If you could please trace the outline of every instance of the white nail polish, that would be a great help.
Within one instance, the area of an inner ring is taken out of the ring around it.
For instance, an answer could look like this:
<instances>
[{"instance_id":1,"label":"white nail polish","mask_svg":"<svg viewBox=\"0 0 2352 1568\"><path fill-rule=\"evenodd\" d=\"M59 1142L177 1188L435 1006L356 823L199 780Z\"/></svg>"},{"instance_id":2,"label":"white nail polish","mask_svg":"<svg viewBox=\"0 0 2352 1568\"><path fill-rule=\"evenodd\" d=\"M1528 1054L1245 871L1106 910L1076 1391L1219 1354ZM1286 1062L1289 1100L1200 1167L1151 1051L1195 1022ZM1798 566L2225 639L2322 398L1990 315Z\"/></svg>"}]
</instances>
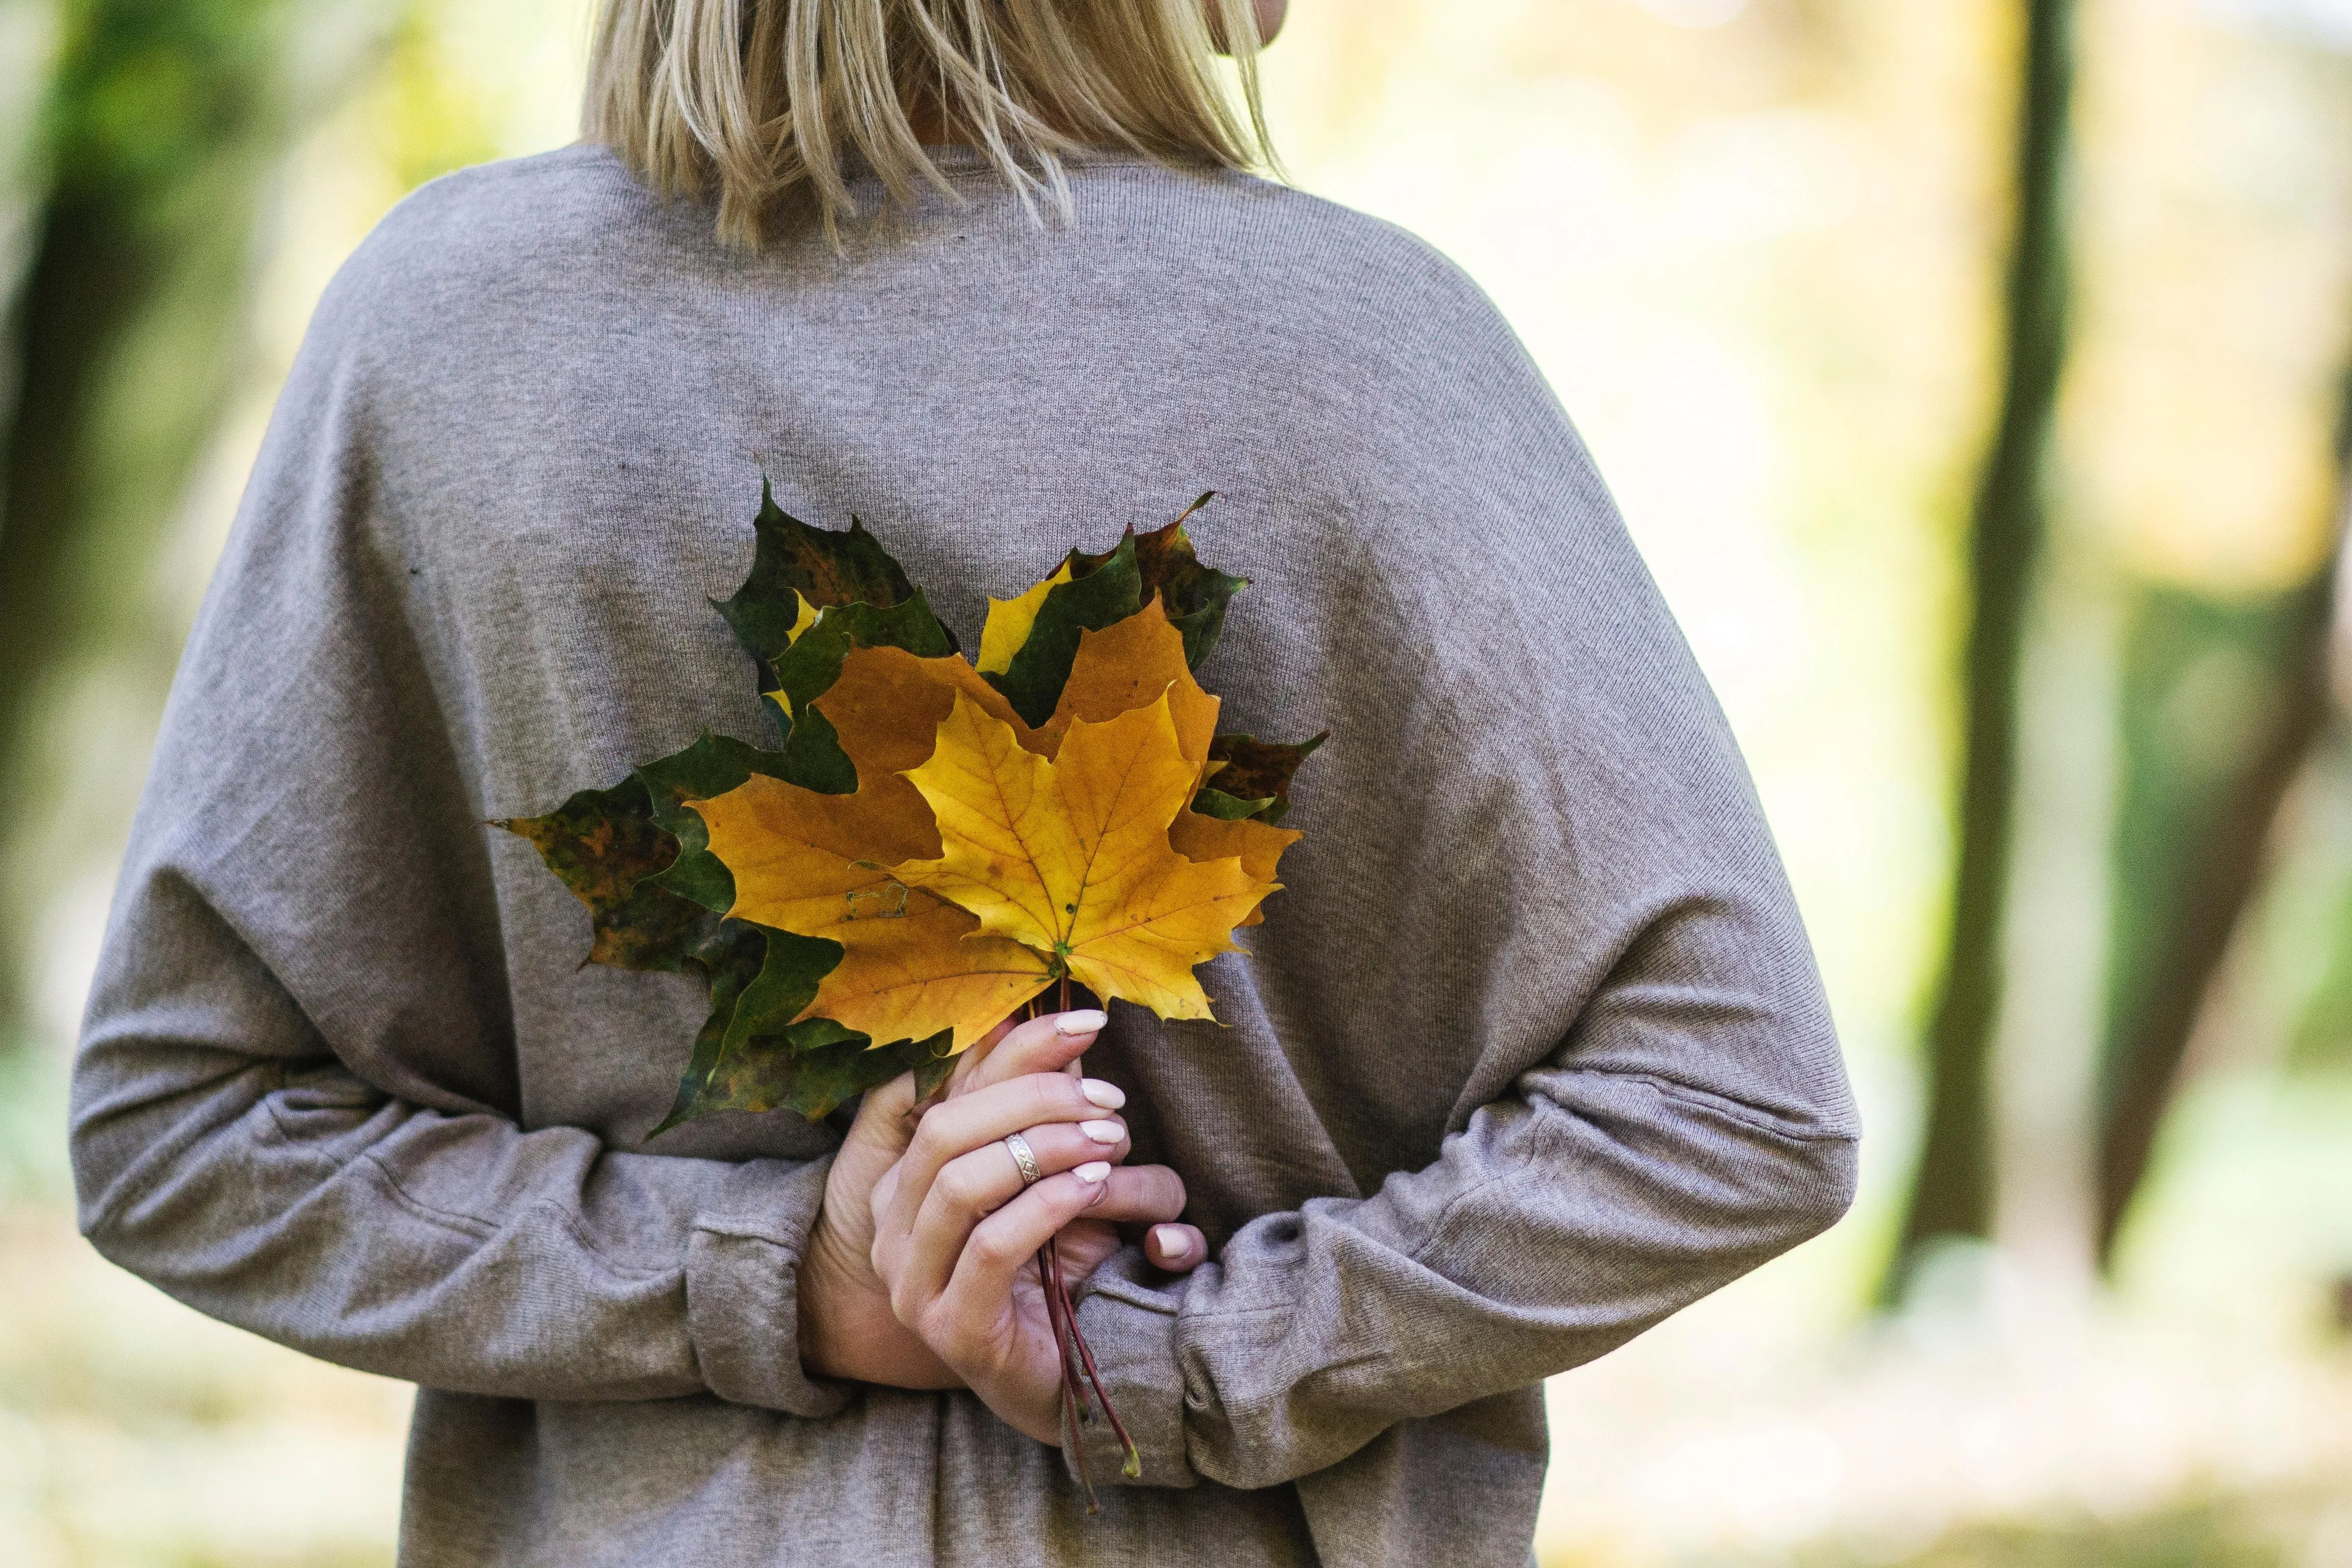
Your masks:
<instances>
[{"instance_id":1,"label":"white nail polish","mask_svg":"<svg viewBox=\"0 0 2352 1568\"><path fill-rule=\"evenodd\" d=\"M1104 1144L1116 1144L1125 1137L1125 1129L1119 1121L1109 1120L1097 1120L1080 1123L1080 1130L1090 1141Z\"/></svg>"},{"instance_id":2,"label":"white nail polish","mask_svg":"<svg viewBox=\"0 0 2352 1568\"><path fill-rule=\"evenodd\" d=\"M1107 1026L1108 1015L1101 1010L1085 1009L1064 1014L1056 1020L1055 1032L1063 1037L1073 1037L1097 1033Z\"/></svg>"},{"instance_id":3,"label":"white nail polish","mask_svg":"<svg viewBox=\"0 0 2352 1568\"><path fill-rule=\"evenodd\" d=\"M1106 1181L1112 1168L1108 1162L1092 1162L1076 1166L1072 1173L1082 1181L1089 1184L1100 1184Z\"/></svg>"},{"instance_id":4,"label":"white nail polish","mask_svg":"<svg viewBox=\"0 0 2352 1568\"><path fill-rule=\"evenodd\" d=\"M1081 1085L1084 1095L1090 1102L1104 1109L1116 1110L1124 1106L1127 1098L1124 1092L1115 1085L1104 1080L1084 1079Z\"/></svg>"},{"instance_id":5,"label":"white nail polish","mask_svg":"<svg viewBox=\"0 0 2352 1568\"><path fill-rule=\"evenodd\" d=\"M1152 1236L1161 1258L1173 1260L1184 1257L1189 1252L1190 1239L1188 1234L1178 1226L1160 1226L1154 1227Z\"/></svg>"}]
</instances>

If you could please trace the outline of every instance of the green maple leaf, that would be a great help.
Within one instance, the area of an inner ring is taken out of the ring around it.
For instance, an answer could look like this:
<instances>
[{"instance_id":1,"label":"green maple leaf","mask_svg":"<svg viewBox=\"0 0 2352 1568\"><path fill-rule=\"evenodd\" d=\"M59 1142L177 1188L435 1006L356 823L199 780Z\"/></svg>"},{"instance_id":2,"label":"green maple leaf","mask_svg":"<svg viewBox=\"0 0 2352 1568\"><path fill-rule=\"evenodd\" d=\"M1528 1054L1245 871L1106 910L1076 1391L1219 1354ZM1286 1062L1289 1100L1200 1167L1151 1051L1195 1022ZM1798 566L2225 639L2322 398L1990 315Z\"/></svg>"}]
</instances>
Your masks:
<instances>
[{"instance_id":1,"label":"green maple leaf","mask_svg":"<svg viewBox=\"0 0 2352 1568\"><path fill-rule=\"evenodd\" d=\"M613 789L581 792L551 814L497 824L533 843L549 867L589 909L594 938L587 962L629 970L695 973L708 981L712 1006L693 1047L670 1113L649 1137L712 1111L792 1110L813 1120L827 1114L843 1101L912 1069L931 1087L950 1065L941 1055L950 1038L887 1043L883 1048L824 1018L794 1023L841 956L840 946L724 916L733 901L732 876L709 852L702 819L682 804L735 788L755 771L780 777L777 756L707 731L692 747L645 766Z\"/></svg>"},{"instance_id":2,"label":"green maple leaf","mask_svg":"<svg viewBox=\"0 0 2352 1568\"><path fill-rule=\"evenodd\" d=\"M742 934L712 973L713 1011L699 1037L670 1112L648 1138L701 1116L726 1110L751 1112L789 1110L816 1121L850 1098L914 1070L925 1093L953 1066L945 1053L952 1037L890 1043L875 1049L870 1038L823 1017L793 1022L814 998L818 984L841 959L839 944L730 920Z\"/></svg>"},{"instance_id":3,"label":"green maple leaf","mask_svg":"<svg viewBox=\"0 0 2352 1568\"><path fill-rule=\"evenodd\" d=\"M733 907L735 891L732 875L708 849L708 829L700 815L686 807L686 801L711 799L742 784L753 773L779 778L791 777L784 754L764 752L734 739L705 731L694 744L671 756L641 765L632 778L648 792L653 826L671 836L677 848L673 862L647 880L719 915Z\"/></svg>"},{"instance_id":4,"label":"green maple leaf","mask_svg":"<svg viewBox=\"0 0 2352 1568\"><path fill-rule=\"evenodd\" d=\"M749 656L785 734L784 748L772 752L708 731L685 750L644 764L614 788L581 792L551 814L498 823L532 843L552 872L589 908L593 936L587 961L621 969L700 974L713 1002L661 1131L711 1111L791 1109L813 1119L908 1069L935 1080L946 1071L936 1041L873 1043L823 1018L793 1023L840 957L839 946L726 917L736 899L732 873L709 851L707 825L687 802L719 797L757 773L830 794L854 791L857 782L828 721L807 705L832 687L850 647L893 645L928 658L955 652L955 641L892 557L856 520L843 532L815 529L782 512L764 480L751 574L734 596L714 604Z\"/></svg>"},{"instance_id":5,"label":"green maple leaf","mask_svg":"<svg viewBox=\"0 0 2352 1568\"><path fill-rule=\"evenodd\" d=\"M1160 595L1171 624L1183 636L1187 666L1197 671L1220 638L1227 605L1249 581L1205 566L1199 561L1185 528L1185 521L1215 497L1216 491L1203 493L1174 521L1160 529L1139 535L1129 530L1143 601ZM1109 563L1115 552L1093 557L1075 552L1071 559L1073 582L1080 581Z\"/></svg>"},{"instance_id":6,"label":"green maple leaf","mask_svg":"<svg viewBox=\"0 0 2352 1568\"><path fill-rule=\"evenodd\" d=\"M837 734L822 712L809 706L832 688L851 648L882 647L899 647L920 658L944 657L959 651L954 638L919 591L898 604L883 607L862 603L825 609L773 665L776 686L766 694L772 710L788 731L783 752L787 772L775 775L823 794L849 794L858 788L855 768L839 746Z\"/></svg>"},{"instance_id":7,"label":"green maple leaf","mask_svg":"<svg viewBox=\"0 0 2352 1568\"><path fill-rule=\"evenodd\" d=\"M763 477L761 508L754 520L755 547L751 570L738 592L726 601L712 601L756 666L761 693L777 689L772 662L793 645L795 630L803 619L803 602L817 610L861 603L887 608L916 595L903 569L854 516L848 531L827 531L808 525L784 512L774 500L772 484Z\"/></svg>"},{"instance_id":8,"label":"green maple leaf","mask_svg":"<svg viewBox=\"0 0 2352 1568\"><path fill-rule=\"evenodd\" d=\"M1252 817L1277 826L1289 808L1289 793L1297 767L1329 738L1327 731L1299 744L1261 742L1250 734L1218 735L1210 742L1209 759L1225 765L1213 772L1214 787L1202 790L1192 806L1195 812L1229 820Z\"/></svg>"},{"instance_id":9,"label":"green maple leaf","mask_svg":"<svg viewBox=\"0 0 2352 1568\"><path fill-rule=\"evenodd\" d=\"M551 870L582 900L591 913L593 942L586 962L628 970L683 973L698 964L698 952L715 932L718 916L704 906L660 886L655 879L678 858L679 840L655 822L651 793L635 774L611 789L581 791L551 813L534 817L503 819L494 824L532 843Z\"/></svg>"},{"instance_id":10,"label":"green maple leaf","mask_svg":"<svg viewBox=\"0 0 2352 1568\"><path fill-rule=\"evenodd\" d=\"M787 777L823 793L845 793L856 787L828 726L816 715L814 733L794 743L795 719L837 679L843 657L853 647L894 646L930 658L957 651L956 640L887 550L853 516L847 531L826 531L803 522L782 510L763 477L761 509L754 520L755 547L751 574L734 596L713 603L754 665L759 690L785 738Z\"/></svg>"},{"instance_id":11,"label":"green maple leaf","mask_svg":"<svg viewBox=\"0 0 2352 1568\"><path fill-rule=\"evenodd\" d=\"M985 638L981 668L1028 724L1043 724L1052 713L1066 683L1083 631L1099 631L1139 612L1156 595L1183 639L1186 665L1197 670L1220 637L1227 604L1247 581L1201 564L1183 525L1186 520L1215 495L1207 491L1171 523L1145 534L1129 530L1111 551L1094 554L1074 550L1053 576L1016 601L1001 602L995 608L1018 611L1013 620L1019 642L999 668L991 662Z\"/></svg>"},{"instance_id":12,"label":"green maple leaf","mask_svg":"<svg viewBox=\"0 0 2352 1568\"><path fill-rule=\"evenodd\" d=\"M1041 725L1051 717L1068 679L1083 631L1102 630L1140 611L1142 602L1140 572L1136 563L1134 537L1130 534L1113 551L1091 566L1083 580L1075 576L1078 557L1075 551L1065 569L1074 575L1047 591L1025 638L1001 672L984 673L1027 724Z\"/></svg>"}]
</instances>

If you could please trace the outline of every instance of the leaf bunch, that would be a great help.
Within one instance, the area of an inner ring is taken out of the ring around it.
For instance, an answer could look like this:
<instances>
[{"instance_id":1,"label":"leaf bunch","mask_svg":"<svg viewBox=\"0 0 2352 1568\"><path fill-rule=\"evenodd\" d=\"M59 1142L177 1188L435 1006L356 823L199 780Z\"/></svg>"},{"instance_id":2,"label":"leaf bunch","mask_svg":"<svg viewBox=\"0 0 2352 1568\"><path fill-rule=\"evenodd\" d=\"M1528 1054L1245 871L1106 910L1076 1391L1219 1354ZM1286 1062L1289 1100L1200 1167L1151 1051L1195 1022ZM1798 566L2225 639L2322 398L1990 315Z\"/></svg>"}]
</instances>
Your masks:
<instances>
[{"instance_id":1,"label":"leaf bunch","mask_svg":"<svg viewBox=\"0 0 2352 1568\"><path fill-rule=\"evenodd\" d=\"M871 532L814 529L785 514L764 486L750 576L719 609L749 658L782 743L768 751L712 732L607 789L581 792L551 814L498 824L527 838L592 913L592 963L704 975L713 1002L670 1113L656 1132L715 1110L792 1109L813 1119L904 1071L932 1086L960 1052L1048 986L1066 979L1173 1018L1212 1016L1192 967L1233 945L1233 929L1258 921L1282 852L1300 836L1280 826L1296 768L1323 738L1291 747L1214 732L1219 704L1194 679L1243 581L1198 562L1181 518L1096 556L1075 551L1044 581L1013 599L992 601L975 664Z\"/></svg>"}]
</instances>

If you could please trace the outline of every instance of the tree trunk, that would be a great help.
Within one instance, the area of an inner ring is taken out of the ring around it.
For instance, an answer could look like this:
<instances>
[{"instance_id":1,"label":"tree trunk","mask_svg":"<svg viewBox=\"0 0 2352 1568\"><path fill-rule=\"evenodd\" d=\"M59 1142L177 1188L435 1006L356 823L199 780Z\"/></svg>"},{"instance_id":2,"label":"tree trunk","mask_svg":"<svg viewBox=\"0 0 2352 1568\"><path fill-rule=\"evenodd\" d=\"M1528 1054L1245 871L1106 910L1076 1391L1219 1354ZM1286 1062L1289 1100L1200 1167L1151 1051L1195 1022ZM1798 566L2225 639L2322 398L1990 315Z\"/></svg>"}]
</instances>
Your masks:
<instances>
[{"instance_id":1,"label":"tree trunk","mask_svg":"<svg viewBox=\"0 0 2352 1568\"><path fill-rule=\"evenodd\" d=\"M2265 847L2284 798L2326 730L2331 710L2329 648L2338 570L2333 558L2300 587L2254 603L2224 604L2179 589L2144 589L2127 658L2123 705L2127 771L2115 847L2111 961L2098 1091L2096 1248L2102 1268L2112 1271L2121 1230L2142 1183L2196 1026L2241 919L2260 886ZM2337 441L2339 473L2352 466L2352 374L2347 374ZM2352 504L2351 484L2337 505Z\"/></svg>"},{"instance_id":2,"label":"tree trunk","mask_svg":"<svg viewBox=\"0 0 2352 1568\"><path fill-rule=\"evenodd\" d=\"M1965 735L1958 814L1958 862L1948 943L1927 1038L1928 1093L1924 1142L1898 1249L1881 1296L1898 1298L1923 1248L1938 1236L1987 1237L1993 1205L1990 1058L2002 987L2000 949L2009 890L2017 770L2019 682L2028 608L2046 525L2045 471L2066 344L2069 280L2065 203L2073 78L2074 0L2028 0L2018 120L2014 232L2007 280L2003 384L1998 425L1979 480L1971 519L1969 625L1963 667Z\"/></svg>"}]
</instances>

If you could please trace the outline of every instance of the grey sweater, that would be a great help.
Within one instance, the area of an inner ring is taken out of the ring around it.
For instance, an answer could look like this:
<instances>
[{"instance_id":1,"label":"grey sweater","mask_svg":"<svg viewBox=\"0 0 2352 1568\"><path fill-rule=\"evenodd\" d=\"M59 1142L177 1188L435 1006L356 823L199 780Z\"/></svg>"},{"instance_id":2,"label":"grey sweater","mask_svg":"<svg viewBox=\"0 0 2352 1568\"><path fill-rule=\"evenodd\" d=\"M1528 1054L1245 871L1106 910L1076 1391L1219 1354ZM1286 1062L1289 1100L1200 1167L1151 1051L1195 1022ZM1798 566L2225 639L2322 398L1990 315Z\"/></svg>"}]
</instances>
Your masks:
<instances>
[{"instance_id":1,"label":"grey sweater","mask_svg":"<svg viewBox=\"0 0 2352 1568\"><path fill-rule=\"evenodd\" d=\"M1107 159L1075 176L1076 222L1040 230L984 178L881 225L747 258L585 148L446 178L404 203L341 271L310 328L181 671L122 877L75 1079L74 1146L85 1229L105 1254L200 1310L310 1353L419 1384L402 1534L404 1564L594 1564L1525 1563L1546 1458L1538 1380L1591 1359L1834 1220L1853 1184L1855 1119L1808 945L1734 742L1576 436L1497 312L1457 270L1406 234L1288 189ZM1304 771L1289 824L1306 829L1251 947L1202 971L1222 1024L1165 1024L1122 1005L1088 1068L1129 1087L1136 1156L1180 1170L1215 1260L1180 1280L1121 1255L1080 1308L1145 1463L1087 1519L1062 1457L1003 1426L974 1398L813 1381L796 1360L795 1273L837 1132L786 1115L717 1117L644 1144L667 1106L705 1005L687 978L583 968L585 911L494 818L541 812L716 727L766 741L743 661L711 605L744 577L762 468L789 511L828 528L861 513L972 645L987 595L1025 588L1074 542L1097 550L1219 489L1192 531L1206 559L1251 579L1205 675L1233 731L1334 738Z\"/></svg>"}]
</instances>

